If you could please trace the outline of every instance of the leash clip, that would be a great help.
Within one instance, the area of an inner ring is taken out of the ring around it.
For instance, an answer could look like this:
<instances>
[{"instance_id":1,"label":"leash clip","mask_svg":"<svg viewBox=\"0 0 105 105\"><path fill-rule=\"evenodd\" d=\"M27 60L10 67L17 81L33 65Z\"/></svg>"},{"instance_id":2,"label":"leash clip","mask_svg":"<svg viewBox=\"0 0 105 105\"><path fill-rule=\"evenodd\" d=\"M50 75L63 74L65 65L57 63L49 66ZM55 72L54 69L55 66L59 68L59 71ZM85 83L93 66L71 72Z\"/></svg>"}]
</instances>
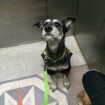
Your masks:
<instances>
[{"instance_id":1,"label":"leash clip","mask_svg":"<svg viewBox=\"0 0 105 105\"><path fill-rule=\"evenodd\" d=\"M44 65L44 71L47 71L47 67L48 66Z\"/></svg>"}]
</instances>

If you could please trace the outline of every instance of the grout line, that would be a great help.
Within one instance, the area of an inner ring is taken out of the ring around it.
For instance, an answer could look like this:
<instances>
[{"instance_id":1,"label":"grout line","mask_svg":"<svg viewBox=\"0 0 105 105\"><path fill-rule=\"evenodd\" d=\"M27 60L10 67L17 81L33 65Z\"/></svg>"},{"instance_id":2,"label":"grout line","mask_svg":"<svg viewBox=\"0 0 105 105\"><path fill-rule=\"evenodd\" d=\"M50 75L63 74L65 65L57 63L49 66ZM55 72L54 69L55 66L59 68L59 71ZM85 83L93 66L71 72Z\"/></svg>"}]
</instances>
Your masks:
<instances>
[{"instance_id":1,"label":"grout line","mask_svg":"<svg viewBox=\"0 0 105 105\"><path fill-rule=\"evenodd\" d=\"M77 4L76 13L76 18L78 16L79 4L79 0L78 0Z\"/></svg>"},{"instance_id":2,"label":"grout line","mask_svg":"<svg viewBox=\"0 0 105 105\"><path fill-rule=\"evenodd\" d=\"M46 1L46 18L48 18L48 0L44 0Z\"/></svg>"},{"instance_id":3,"label":"grout line","mask_svg":"<svg viewBox=\"0 0 105 105\"><path fill-rule=\"evenodd\" d=\"M77 2L76 15L76 21L78 16L79 10L79 0ZM77 24L75 22L74 27L74 36L76 31L76 26Z\"/></svg>"}]
</instances>

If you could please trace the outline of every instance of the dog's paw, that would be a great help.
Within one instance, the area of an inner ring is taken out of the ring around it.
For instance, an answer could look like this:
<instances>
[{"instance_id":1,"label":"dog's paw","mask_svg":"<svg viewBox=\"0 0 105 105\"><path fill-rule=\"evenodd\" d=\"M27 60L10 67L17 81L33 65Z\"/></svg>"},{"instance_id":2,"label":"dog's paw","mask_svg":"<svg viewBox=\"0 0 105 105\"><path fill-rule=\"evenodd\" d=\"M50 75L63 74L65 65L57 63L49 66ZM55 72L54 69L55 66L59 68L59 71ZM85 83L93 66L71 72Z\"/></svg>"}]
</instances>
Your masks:
<instances>
[{"instance_id":1,"label":"dog's paw","mask_svg":"<svg viewBox=\"0 0 105 105\"><path fill-rule=\"evenodd\" d=\"M51 83L50 88L52 91L53 92L57 89L57 85L56 84L52 84Z\"/></svg>"},{"instance_id":2,"label":"dog's paw","mask_svg":"<svg viewBox=\"0 0 105 105\"><path fill-rule=\"evenodd\" d=\"M84 105L84 104L81 100L80 102L79 100L78 105Z\"/></svg>"},{"instance_id":3,"label":"dog's paw","mask_svg":"<svg viewBox=\"0 0 105 105\"><path fill-rule=\"evenodd\" d=\"M66 87L68 90L70 86L70 82L68 81L64 81L63 83L64 87Z\"/></svg>"}]
</instances>

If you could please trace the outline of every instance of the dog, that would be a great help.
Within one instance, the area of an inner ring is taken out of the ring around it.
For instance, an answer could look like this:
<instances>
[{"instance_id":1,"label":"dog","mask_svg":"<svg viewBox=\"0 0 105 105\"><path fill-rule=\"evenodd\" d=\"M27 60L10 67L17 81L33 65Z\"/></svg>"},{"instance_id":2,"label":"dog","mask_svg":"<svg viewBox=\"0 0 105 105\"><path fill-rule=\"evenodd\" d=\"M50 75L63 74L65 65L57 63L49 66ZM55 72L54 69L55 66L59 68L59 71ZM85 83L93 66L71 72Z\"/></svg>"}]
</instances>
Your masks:
<instances>
[{"instance_id":1,"label":"dog","mask_svg":"<svg viewBox=\"0 0 105 105\"><path fill-rule=\"evenodd\" d=\"M77 95L79 99L78 105L92 105L90 99L85 90L82 91Z\"/></svg>"},{"instance_id":2,"label":"dog","mask_svg":"<svg viewBox=\"0 0 105 105\"><path fill-rule=\"evenodd\" d=\"M46 47L43 54L42 54L44 61L45 66L47 69L48 74L51 76L52 82L50 86L50 89L54 92L57 88L57 78L55 76L56 73L62 73L64 78L63 82L64 86L68 89L70 86L69 78L70 68L71 70L70 58L72 54L66 47L65 44L65 34L68 32L75 20L75 18L69 17L63 20L53 19L47 19L44 21L40 21L34 24L33 26L36 26L41 30L42 34L42 38L45 39L46 43Z\"/></svg>"}]
</instances>

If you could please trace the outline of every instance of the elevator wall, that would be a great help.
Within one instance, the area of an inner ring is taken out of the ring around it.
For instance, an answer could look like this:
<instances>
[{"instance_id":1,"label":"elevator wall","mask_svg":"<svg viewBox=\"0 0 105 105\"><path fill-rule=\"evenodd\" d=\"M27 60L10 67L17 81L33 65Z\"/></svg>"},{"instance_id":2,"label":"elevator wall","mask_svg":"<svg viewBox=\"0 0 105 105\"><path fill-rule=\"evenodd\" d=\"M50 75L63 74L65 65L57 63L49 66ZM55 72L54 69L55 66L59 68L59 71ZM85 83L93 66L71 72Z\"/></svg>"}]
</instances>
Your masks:
<instances>
[{"instance_id":1,"label":"elevator wall","mask_svg":"<svg viewBox=\"0 0 105 105\"><path fill-rule=\"evenodd\" d=\"M70 16L74 17L76 16L77 2L78 0L42 0L6 0L0 0L0 48L3 47L13 46L14 45L28 43L32 42L41 41L42 40L41 35L41 34L40 30L35 27L33 27L33 24L39 21L43 21L48 18L55 18L64 19Z\"/></svg>"},{"instance_id":2,"label":"elevator wall","mask_svg":"<svg viewBox=\"0 0 105 105\"><path fill-rule=\"evenodd\" d=\"M103 72L104 71L105 73L105 54L104 56L105 52L105 21L104 23L105 15L105 1L103 0L79 0L77 14L77 21L75 27L75 36L78 44L87 62L87 63L91 69L94 68L94 69L98 69Z\"/></svg>"}]
</instances>

